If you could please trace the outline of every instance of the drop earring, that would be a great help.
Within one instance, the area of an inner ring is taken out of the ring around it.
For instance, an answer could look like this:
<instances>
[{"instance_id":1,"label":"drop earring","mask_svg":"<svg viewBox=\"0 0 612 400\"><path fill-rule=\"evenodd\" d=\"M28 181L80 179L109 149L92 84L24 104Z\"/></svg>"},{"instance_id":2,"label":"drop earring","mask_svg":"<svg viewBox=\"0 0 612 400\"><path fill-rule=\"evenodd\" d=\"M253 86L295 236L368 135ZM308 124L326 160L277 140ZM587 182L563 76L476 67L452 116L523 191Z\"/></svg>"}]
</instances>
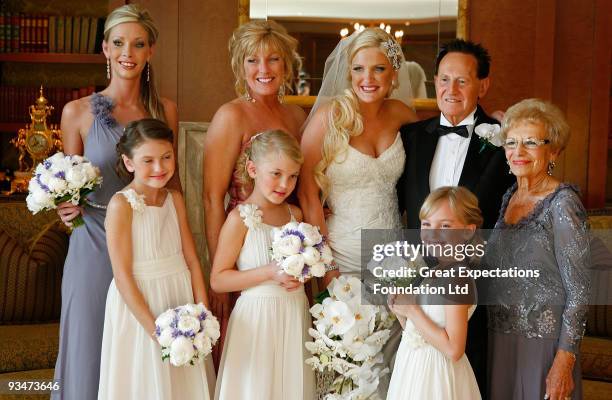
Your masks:
<instances>
[{"instance_id":1,"label":"drop earring","mask_svg":"<svg viewBox=\"0 0 612 400\"><path fill-rule=\"evenodd\" d=\"M147 62L147 79L146 79L148 83L150 80L150 64L151 63Z\"/></svg>"},{"instance_id":2,"label":"drop earring","mask_svg":"<svg viewBox=\"0 0 612 400\"><path fill-rule=\"evenodd\" d=\"M111 79L110 66L110 59L107 58L106 69L106 74L107 80L109 80Z\"/></svg>"}]
</instances>

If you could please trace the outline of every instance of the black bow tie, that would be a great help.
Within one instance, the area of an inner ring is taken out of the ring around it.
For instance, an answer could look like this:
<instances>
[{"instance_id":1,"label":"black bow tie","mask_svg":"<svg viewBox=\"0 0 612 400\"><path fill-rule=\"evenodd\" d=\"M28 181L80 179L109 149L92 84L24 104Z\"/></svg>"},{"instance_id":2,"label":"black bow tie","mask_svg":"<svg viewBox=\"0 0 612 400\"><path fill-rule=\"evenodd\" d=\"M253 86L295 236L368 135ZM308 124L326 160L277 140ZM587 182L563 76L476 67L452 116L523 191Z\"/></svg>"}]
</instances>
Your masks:
<instances>
[{"instance_id":1,"label":"black bow tie","mask_svg":"<svg viewBox=\"0 0 612 400\"><path fill-rule=\"evenodd\" d=\"M466 125L455 126L453 127L439 125L436 130L440 137L450 133L454 133L463 137L467 138L469 137L469 133Z\"/></svg>"}]
</instances>

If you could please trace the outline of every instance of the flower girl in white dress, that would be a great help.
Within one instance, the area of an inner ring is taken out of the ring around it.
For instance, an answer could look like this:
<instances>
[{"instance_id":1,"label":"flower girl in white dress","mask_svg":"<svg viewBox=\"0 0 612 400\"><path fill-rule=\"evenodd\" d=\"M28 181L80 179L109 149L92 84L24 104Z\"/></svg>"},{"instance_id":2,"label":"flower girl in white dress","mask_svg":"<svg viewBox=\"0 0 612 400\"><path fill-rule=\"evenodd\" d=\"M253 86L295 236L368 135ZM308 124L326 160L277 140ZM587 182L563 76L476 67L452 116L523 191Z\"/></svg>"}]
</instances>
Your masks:
<instances>
[{"instance_id":1,"label":"flower girl in white dress","mask_svg":"<svg viewBox=\"0 0 612 400\"><path fill-rule=\"evenodd\" d=\"M393 369L387 400L477 400L481 397L472 368L464 352L466 343L468 321L475 308L475 281L458 277L458 267L466 267L467 263L456 263L461 259L457 253L452 257L439 257L437 266L430 266L447 276L452 272L456 278L426 278L420 286L440 287L446 290L446 295L420 295L416 298L411 295L398 295L389 297L389 305L404 329ZM442 187L430 193L420 211L422 241L427 244L456 245L466 244L473 236L475 231L483 222L477 199L470 191L462 187ZM458 295L449 294L449 285L468 288L469 293Z\"/></svg>"},{"instance_id":2,"label":"flower girl in white dress","mask_svg":"<svg viewBox=\"0 0 612 400\"><path fill-rule=\"evenodd\" d=\"M154 335L156 317L167 309L189 303L203 303L208 306L205 285L187 220L182 194L164 188L175 172L172 130L157 119L144 119L128 124L117 146L119 171L133 176L131 183L123 190L114 195L109 203L105 222L107 241L114 277L108 292L106 304L98 399L159 400L210 399L214 383L214 372L208 357L209 369L203 363L192 366L176 367L161 359L161 348Z\"/></svg>"},{"instance_id":3,"label":"flower girl in white dress","mask_svg":"<svg viewBox=\"0 0 612 400\"><path fill-rule=\"evenodd\" d=\"M243 203L230 212L221 230L211 274L211 287L216 293L242 291L230 317L216 385L215 399L224 400L312 400L314 391L314 373L303 361L309 357L303 343L309 339L307 331L311 323L307 300L303 286L299 281L280 271L279 266L271 259L272 230L291 221L302 221L301 210L285 202L295 187L303 159L299 145L294 137L282 131L272 130L254 136L239 159L238 170L244 171L241 180L254 180L254 191Z\"/></svg>"}]
</instances>

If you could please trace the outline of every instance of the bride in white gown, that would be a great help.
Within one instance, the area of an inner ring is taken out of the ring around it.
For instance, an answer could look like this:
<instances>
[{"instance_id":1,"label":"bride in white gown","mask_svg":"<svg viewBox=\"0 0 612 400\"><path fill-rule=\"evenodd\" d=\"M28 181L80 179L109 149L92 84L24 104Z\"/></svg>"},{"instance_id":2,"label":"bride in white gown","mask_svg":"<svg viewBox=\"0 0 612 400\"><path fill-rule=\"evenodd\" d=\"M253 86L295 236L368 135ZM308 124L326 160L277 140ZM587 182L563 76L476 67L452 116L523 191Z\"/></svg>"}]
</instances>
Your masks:
<instances>
[{"instance_id":1,"label":"bride in white gown","mask_svg":"<svg viewBox=\"0 0 612 400\"><path fill-rule=\"evenodd\" d=\"M327 60L322 87L316 103L306 124L301 143L304 158L298 194L305 221L321 228L322 233L328 237L340 274L360 275L361 268L361 229L393 229L401 226L396 193L396 184L404 169L405 155L399 129L404 124L418 120L415 112L407 105L411 92L409 82L398 83L398 70L405 65L401 49L390 35L378 28L368 28L341 41ZM399 324L393 337L385 347L385 362L389 364L399 342ZM380 382L379 391L380 398L386 398L388 376ZM333 270L324 276L325 287L338 272ZM329 208L330 214L325 218L323 204ZM390 97L401 97L405 102Z\"/></svg>"}]
</instances>

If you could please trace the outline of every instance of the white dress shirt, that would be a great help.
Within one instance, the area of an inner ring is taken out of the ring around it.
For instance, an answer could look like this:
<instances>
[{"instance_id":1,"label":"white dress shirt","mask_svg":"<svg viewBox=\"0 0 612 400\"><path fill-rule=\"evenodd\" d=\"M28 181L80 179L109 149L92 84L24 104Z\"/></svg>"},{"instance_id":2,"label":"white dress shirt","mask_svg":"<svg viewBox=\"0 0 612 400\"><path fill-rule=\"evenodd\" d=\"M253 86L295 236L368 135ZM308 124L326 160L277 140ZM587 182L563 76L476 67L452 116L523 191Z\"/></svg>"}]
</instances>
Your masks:
<instances>
[{"instance_id":1,"label":"white dress shirt","mask_svg":"<svg viewBox=\"0 0 612 400\"><path fill-rule=\"evenodd\" d=\"M442 186L458 186L469 145L471 136L474 130L475 116L476 109L465 118L456 126L466 125L469 134L468 138L452 133L444 135L439 138L430 169L429 180L430 192ZM440 118L440 125L450 127L454 126L441 113Z\"/></svg>"}]
</instances>

